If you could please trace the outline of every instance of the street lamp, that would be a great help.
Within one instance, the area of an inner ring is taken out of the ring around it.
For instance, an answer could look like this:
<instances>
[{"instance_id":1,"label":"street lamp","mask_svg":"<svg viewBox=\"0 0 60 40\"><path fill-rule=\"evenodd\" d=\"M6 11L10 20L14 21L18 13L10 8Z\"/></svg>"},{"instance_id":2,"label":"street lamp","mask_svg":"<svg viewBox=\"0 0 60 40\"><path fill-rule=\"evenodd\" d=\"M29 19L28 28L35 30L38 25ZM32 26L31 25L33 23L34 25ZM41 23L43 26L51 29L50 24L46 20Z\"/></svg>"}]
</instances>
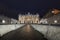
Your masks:
<instances>
[{"instance_id":1,"label":"street lamp","mask_svg":"<svg viewBox=\"0 0 60 40\"><path fill-rule=\"evenodd\" d=\"M57 20L54 20L54 23L57 23Z\"/></svg>"},{"instance_id":2,"label":"street lamp","mask_svg":"<svg viewBox=\"0 0 60 40\"><path fill-rule=\"evenodd\" d=\"M5 23L5 20L2 20L2 23Z\"/></svg>"}]
</instances>

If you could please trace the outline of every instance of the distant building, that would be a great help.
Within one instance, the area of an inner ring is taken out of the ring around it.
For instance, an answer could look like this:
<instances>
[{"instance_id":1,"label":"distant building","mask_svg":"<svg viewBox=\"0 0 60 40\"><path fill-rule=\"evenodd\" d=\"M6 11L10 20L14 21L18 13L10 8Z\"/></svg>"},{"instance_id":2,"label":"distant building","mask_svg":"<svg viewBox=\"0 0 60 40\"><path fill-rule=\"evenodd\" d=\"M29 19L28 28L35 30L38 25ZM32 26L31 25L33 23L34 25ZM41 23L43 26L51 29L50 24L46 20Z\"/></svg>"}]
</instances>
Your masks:
<instances>
[{"instance_id":1,"label":"distant building","mask_svg":"<svg viewBox=\"0 0 60 40\"><path fill-rule=\"evenodd\" d=\"M22 15L23 14L19 14L18 19L20 23L39 23L39 15L37 14L34 15L29 13L28 11L28 14Z\"/></svg>"},{"instance_id":2,"label":"distant building","mask_svg":"<svg viewBox=\"0 0 60 40\"><path fill-rule=\"evenodd\" d=\"M18 23L18 20L11 18L11 24L15 24Z\"/></svg>"},{"instance_id":3,"label":"distant building","mask_svg":"<svg viewBox=\"0 0 60 40\"><path fill-rule=\"evenodd\" d=\"M5 17L7 16L0 15L0 24L10 24L11 22L11 18Z\"/></svg>"},{"instance_id":4,"label":"distant building","mask_svg":"<svg viewBox=\"0 0 60 40\"><path fill-rule=\"evenodd\" d=\"M18 23L18 20L11 18L1 15L0 16L0 24L14 24Z\"/></svg>"},{"instance_id":5,"label":"distant building","mask_svg":"<svg viewBox=\"0 0 60 40\"><path fill-rule=\"evenodd\" d=\"M40 21L40 24L48 24L47 19L43 19L43 17Z\"/></svg>"},{"instance_id":6,"label":"distant building","mask_svg":"<svg viewBox=\"0 0 60 40\"><path fill-rule=\"evenodd\" d=\"M48 20L44 21L45 23L47 21L48 24L60 24L60 10L56 9L52 9L54 10L50 10L43 18L45 20L46 19ZM42 22L42 23L43 23L44 22Z\"/></svg>"}]
</instances>

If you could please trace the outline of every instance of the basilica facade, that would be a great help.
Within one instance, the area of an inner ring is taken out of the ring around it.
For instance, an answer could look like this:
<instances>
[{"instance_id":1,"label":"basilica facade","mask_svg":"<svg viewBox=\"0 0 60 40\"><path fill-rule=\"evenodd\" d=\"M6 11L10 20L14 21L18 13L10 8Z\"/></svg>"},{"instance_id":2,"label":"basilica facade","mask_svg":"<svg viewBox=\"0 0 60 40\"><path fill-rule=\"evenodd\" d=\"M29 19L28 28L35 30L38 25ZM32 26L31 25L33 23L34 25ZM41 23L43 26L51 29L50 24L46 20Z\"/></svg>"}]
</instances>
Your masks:
<instances>
[{"instance_id":1,"label":"basilica facade","mask_svg":"<svg viewBox=\"0 0 60 40\"><path fill-rule=\"evenodd\" d=\"M38 14L34 14L34 15L29 13L24 15L19 14L18 19L20 23L39 23L40 19Z\"/></svg>"}]
</instances>

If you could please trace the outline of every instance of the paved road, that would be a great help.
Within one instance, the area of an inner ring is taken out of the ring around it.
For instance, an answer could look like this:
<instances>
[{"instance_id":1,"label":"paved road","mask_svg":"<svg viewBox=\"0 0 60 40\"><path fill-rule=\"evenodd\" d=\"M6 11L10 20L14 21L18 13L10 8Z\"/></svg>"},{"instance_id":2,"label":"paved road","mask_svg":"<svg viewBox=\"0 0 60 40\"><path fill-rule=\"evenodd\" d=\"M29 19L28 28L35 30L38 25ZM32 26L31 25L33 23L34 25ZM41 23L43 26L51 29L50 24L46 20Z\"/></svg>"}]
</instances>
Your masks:
<instances>
[{"instance_id":1,"label":"paved road","mask_svg":"<svg viewBox=\"0 0 60 40\"><path fill-rule=\"evenodd\" d=\"M2 36L1 40L47 40L47 39L43 37L45 36L41 33L35 30L30 24L27 24L23 26L22 27L10 32Z\"/></svg>"}]
</instances>

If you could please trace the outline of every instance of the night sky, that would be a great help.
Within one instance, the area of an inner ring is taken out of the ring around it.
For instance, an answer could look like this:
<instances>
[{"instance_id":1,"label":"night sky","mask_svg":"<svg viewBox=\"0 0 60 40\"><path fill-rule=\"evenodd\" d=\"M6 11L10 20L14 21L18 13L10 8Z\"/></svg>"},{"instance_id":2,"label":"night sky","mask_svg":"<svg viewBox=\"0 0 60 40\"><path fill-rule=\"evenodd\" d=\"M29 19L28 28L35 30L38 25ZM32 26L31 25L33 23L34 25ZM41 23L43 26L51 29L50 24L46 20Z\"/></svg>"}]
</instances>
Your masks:
<instances>
[{"instance_id":1,"label":"night sky","mask_svg":"<svg viewBox=\"0 0 60 40\"><path fill-rule=\"evenodd\" d=\"M7 16L11 18L16 18L17 19L19 13L22 14L29 12L31 12L31 14L39 13L40 17L42 17L50 10L48 9L57 8L55 9L60 9L60 0L0 0L0 14Z\"/></svg>"}]
</instances>

